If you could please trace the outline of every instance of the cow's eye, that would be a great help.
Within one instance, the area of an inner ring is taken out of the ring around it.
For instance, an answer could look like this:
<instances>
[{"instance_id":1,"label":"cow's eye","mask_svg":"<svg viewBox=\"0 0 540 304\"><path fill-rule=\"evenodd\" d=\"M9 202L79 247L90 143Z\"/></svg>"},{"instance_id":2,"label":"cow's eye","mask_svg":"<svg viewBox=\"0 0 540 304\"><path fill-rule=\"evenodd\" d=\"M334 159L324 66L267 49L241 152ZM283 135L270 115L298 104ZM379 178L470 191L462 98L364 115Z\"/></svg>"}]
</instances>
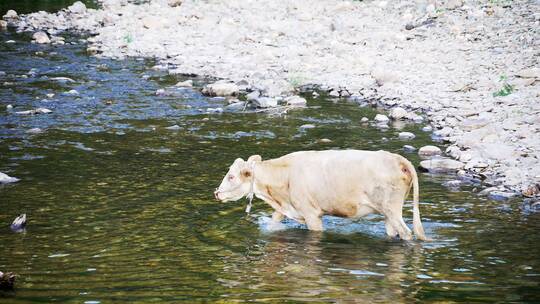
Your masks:
<instances>
[{"instance_id":1,"label":"cow's eye","mask_svg":"<svg viewBox=\"0 0 540 304\"><path fill-rule=\"evenodd\" d=\"M228 180L233 180L234 179L234 175L229 175L228 178Z\"/></svg>"}]
</instances>

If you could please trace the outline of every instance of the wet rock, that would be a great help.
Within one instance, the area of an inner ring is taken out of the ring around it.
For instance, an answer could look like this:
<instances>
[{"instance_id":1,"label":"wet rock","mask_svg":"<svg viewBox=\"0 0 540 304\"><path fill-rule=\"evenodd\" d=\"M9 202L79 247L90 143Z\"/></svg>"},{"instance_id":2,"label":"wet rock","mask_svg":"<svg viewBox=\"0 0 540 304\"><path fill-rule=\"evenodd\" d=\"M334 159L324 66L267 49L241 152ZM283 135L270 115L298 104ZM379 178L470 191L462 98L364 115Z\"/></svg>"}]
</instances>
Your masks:
<instances>
[{"instance_id":1,"label":"wet rock","mask_svg":"<svg viewBox=\"0 0 540 304\"><path fill-rule=\"evenodd\" d=\"M390 120L389 119L386 115L381 114L377 114L374 119L375 122L380 123L386 123Z\"/></svg>"},{"instance_id":2,"label":"wet rock","mask_svg":"<svg viewBox=\"0 0 540 304\"><path fill-rule=\"evenodd\" d=\"M360 121L364 123L369 121L370 120L366 117L362 117Z\"/></svg>"},{"instance_id":3,"label":"wet rock","mask_svg":"<svg viewBox=\"0 0 540 304\"><path fill-rule=\"evenodd\" d=\"M239 101L231 103L228 105L227 104L227 108L235 109L239 109L244 108L245 104L245 102Z\"/></svg>"},{"instance_id":4,"label":"wet rock","mask_svg":"<svg viewBox=\"0 0 540 304\"><path fill-rule=\"evenodd\" d=\"M456 171L464 167L463 163L455 160L444 158L432 158L434 159L425 160L420 162L420 166L421 168L430 172L451 172Z\"/></svg>"},{"instance_id":5,"label":"wet rock","mask_svg":"<svg viewBox=\"0 0 540 304\"><path fill-rule=\"evenodd\" d=\"M398 135L399 138L402 139L409 140L415 138L415 135L413 133L409 132L400 132Z\"/></svg>"},{"instance_id":6,"label":"wet rock","mask_svg":"<svg viewBox=\"0 0 540 304\"><path fill-rule=\"evenodd\" d=\"M7 174L0 172L0 184L14 183L19 181L20 179L13 177L7 175Z\"/></svg>"},{"instance_id":7,"label":"wet rock","mask_svg":"<svg viewBox=\"0 0 540 304\"><path fill-rule=\"evenodd\" d=\"M223 112L223 108L219 107L215 108L207 108L206 112L207 111L209 113L221 113Z\"/></svg>"},{"instance_id":8,"label":"wet rock","mask_svg":"<svg viewBox=\"0 0 540 304\"><path fill-rule=\"evenodd\" d=\"M393 119L397 120L405 118L407 116L408 112L404 109L400 107L395 107L390 110L389 116Z\"/></svg>"},{"instance_id":9,"label":"wet rock","mask_svg":"<svg viewBox=\"0 0 540 304\"><path fill-rule=\"evenodd\" d=\"M7 111L8 110L9 110L13 109L13 105L9 104L6 106Z\"/></svg>"},{"instance_id":10,"label":"wet rock","mask_svg":"<svg viewBox=\"0 0 540 304\"><path fill-rule=\"evenodd\" d=\"M408 145L404 145L403 148L404 151L407 152L412 152L416 151L416 148L414 146Z\"/></svg>"},{"instance_id":11,"label":"wet rock","mask_svg":"<svg viewBox=\"0 0 540 304\"><path fill-rule=\"evenodd\" d=\"M180 126L175 124L175 125L170 126L166 127L165 128L165 129L170 130L180 130L181 128Z\"/></svg>"},{"instance_id":12,"label":"wet rock","mask_svg":"<svg viewBox=\"0 0 540 304\"><path fill-rule=\"evenodd\" d=\"M422 131L426 132L430 132L434 129L430 126L424 126L422 129Z\"/></svg>"},{"instance_id":13,"label":"wet rock","mask_svg":"<svg viewBox=\"0 0 540 304\"><path fill-rule=\"evenodd\" d=\"M16 277L17 276L10 272L4 273L0 271L0 290L13 290L14 288L15 281Z\"/></svg>"},{"instance_id":14,"label":"wet rock","mask_svg":"<svg viewBox=\"0 0 540 304\"><path fill-rule=\"evenodd\" d=\"M259 97L255 99L253 103L258 107L264 108L275 107L278 105L278 102L276 98L266 97Z\"/></svg>"},{"instance_id":15,"label":"wet rock","mask_svg":"<svg viewBox=\"0 0 540 304\"><path fill-rule=\"evenodd\" d=\"M303 130L315 128L316 126L312 124L305 124L303 125L302 125L298 128L302 130Z\"/></svg>"},{"instance_id":16,"label":"wet rock","mask_svg":"<svg viewBox=\"0 0 540 304\"><path fill-rule=\"evenodd\" d=\"M15 114L24 115L45 114L53 113L52 112L52 110L45 108L37 108L35 109L15 112Z\"/></svg>"},{"instance_id":17,"label":"wet rock","mask_svg":"<svg viewBox=\"0 0 540 304\"><path fill-rule=\"evenodd\" d=\"M25 230L27 223L27 219L26 214L22 214L15 218L14 220L10 226L10 229L14 232L18 232L16 233L22 232Z\"/></svg>"},{"instance_id":18,"label":"wet rock","mask_svg":"<svg viewBox=\"0 0 540 304\"><path fill-rule=\"evenodd\" d=\"M202 91L203 94L209 96L234 96L238 95L239 91L239 90L238 86L234 83L229 82L225 81L219 81L212 84L209 84L204 87Z\"/></svg>"},{"instance_id":19,"label":"wet rock","mask_svg":"<svg viewBox=\"0 0 540 304\"><path fill-rule=\"evenodd\" d=\"M179 82L174 86L181 87L192 87L193 85L193 80L190 79L185 81Z\"/></svg>"},{"instance_id":20,"label":"wet rock","mask_svg":"<svg viewBox=\"0 0 540 304\"><path fill-rule=\"evenodd\" d=\"M6 14L3 17L3 19L15 19L19 17L16 11L14 10L8 10Z\"/></svg>"},{"instance_id":21,"label":"wet rock","mask_svg":"<svg viewBox=\"0 0 540 304\"><path fill-rule=\"evenodd\" d=\"M75 14L83 14L85 13L87 9L84 3L83 3L79 1L76 2L70 6L68 6L67 10Z\"/></svg>"},{"instance_id":22,"label":"wet rock","mask_svg":"<svg viewBox=\"0 0 540 304\"><path fill-rule=\"evenodd\" d=\"M340 94L338 90L334 89L328 93L328 96L336 98L339 98L340 96Z\"/></svg>"},{"instance_id":23,"label":"wet rock","mask_svg":"<svg viewBox=\"0 0 540 304\"><path fill-rule=\"evenodd\" d=\"M77 96L79 95L79 92L77 90L73 89L71 90L70 90L64 93L66 94L64 95Z\"/></svg>"},{"instance_id":24,"label":"wet rock","mask_svg":"<svg viewBox=\"0 0 540 304\"><path fill-rule=\"evenodd\" d=\"M333 141L327 138L321 138L323 139L319 139L318 142L321 143L330 143Z\"/></svg>"},{"instance_id":25,"label":"wet rock","mask_svg":"<svg viewBox=\"0 0 540 304\"><path fill-rule=\"evenodd\" d=\"M45 32L40 31L33 34L32 38L36 43L41 44L47 44L51 42L48 36Z\"/></svg>"},{"instance_id":26,"label":"wet rock","mask_svg":"<svg viewBox=\"0 0 540 304\"><path fill-rule=\"evenodd\" d=\"M419 149L418 154L421 156L430 156L439 155L442 153L441 149L435 146L431 145L426 145L428 146L424 146Z\"/></svg>"},{"instance_id":27,"label":"wet rock","mask_svg":"<svg viewBox=\"0 0 540 304\"><path fill-rule=\"evenodd\" d=\"M284 99L286 105L298 107L303 107L307 105L307 100L299 96L291 96Z\"/></svg>"},{"instance_id":28,"label":"wet rock","mask_svg":"<svg viewBox=\"0 0 540 304\"><path fill-rule=\"evenodd\" d=\"M443 183L443 186L450 188L458 188L462 185L462 181L460 180L451 180Z\"/></svg>"},{"instance_id":29,"label":"wet rock","mask_svg":"<svg viewBox=\"0 0 540 304\"><path fill-rule=\"evenodd\" d=\"M38 134L43 132L43 130L39 128L32 128L28 130L27 129L26 133L31 134Z\"/></svg>"}]
</instances>

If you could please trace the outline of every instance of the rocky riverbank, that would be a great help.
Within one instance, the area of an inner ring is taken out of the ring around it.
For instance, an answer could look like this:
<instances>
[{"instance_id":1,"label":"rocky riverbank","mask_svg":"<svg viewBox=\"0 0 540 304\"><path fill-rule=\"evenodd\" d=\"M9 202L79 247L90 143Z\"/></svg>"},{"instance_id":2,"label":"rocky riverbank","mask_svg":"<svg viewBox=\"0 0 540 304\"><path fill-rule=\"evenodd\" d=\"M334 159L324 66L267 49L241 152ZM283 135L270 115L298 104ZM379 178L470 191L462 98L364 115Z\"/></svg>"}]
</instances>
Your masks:
<instances>
[{"instance_id":1,"label":"rocky riverbank","mask_svg":"<svg viewBox=\"0 0 540 304\"><path fill-rule=\"evenodd\" d=\"M158 58L160 63L157 68L167 69L171 73L206 75L227 80L207 88L208 94L224 95L249 94L247 99L259 106L300 105L304 102L296 97L285 99L297 89L315 85L332 97L348 98L360 102L374 101L390 109L391 119L409 119L420 123L426 118L433 127L433 136L451 144L445 153L460 163L453 163L462 179L481 180L492 187L490 191L508 198L517 194L534 195L538 193L540 180L540 29L540 1L351 1L325 0L304 2L291 0L225 1L165 0L136 4L123 0L103 0L101 10L88 9L79 2L55 14L40 12L22 16L9 11L0 27L13 26L18 30L31 32L36 43L64 44L64 39L58 35L65 30L89 32L88 51L97 56L121 59L129 56Z\"/></svg>"}]
</instances>

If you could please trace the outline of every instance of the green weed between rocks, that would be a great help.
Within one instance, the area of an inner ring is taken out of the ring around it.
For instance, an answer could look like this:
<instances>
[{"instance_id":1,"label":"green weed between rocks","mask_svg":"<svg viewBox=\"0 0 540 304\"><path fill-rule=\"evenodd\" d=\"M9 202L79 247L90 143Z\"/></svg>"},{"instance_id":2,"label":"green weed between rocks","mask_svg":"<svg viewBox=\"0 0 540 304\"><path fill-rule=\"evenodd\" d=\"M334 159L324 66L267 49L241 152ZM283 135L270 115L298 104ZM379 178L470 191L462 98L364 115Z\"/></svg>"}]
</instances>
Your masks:
<instances>
[{"instance_id":1,"label":"green weed between rocks","mask_svg":"<svg viewBox=\"0 0 540 304\"><path fill-rule=\"evenodd\" d=\"M498 91L494 92L493 95L494 97L507 96L511 94L513 92L514 88L513 86L507 83L507 76L503 75L502 74L499 81L503 83L503 87Z\"/></svg>"}]
</instances>

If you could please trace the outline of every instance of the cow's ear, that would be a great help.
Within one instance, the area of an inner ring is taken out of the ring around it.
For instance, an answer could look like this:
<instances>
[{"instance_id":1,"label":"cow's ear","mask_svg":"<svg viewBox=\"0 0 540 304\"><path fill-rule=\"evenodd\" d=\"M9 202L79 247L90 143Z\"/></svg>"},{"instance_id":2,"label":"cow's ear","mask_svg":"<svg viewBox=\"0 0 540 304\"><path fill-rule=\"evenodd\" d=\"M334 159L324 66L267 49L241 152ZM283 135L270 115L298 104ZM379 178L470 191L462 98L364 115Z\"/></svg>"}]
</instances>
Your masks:
<instances>
[{"instance_id":1,"label":"cow's ear","mask_svg":"<svg viewBox=\"0 0 540 304\"><path fill-rule=\"evenodd\" d=\"M248 161L248 163L257 161L258 162L262 161L262 157L259 155L253 155L249 157L247 163Z\"/></svg>"},{"instance_id":2,"label":"cow's ear","mask_svg":"<svg viewBox=\"0 0 540 304\"><path fill-rule=\"evenodd\" d=\"M235 160L233 164L234 165L244 163L244 160L242 158L239 158L235 159Z\"/></svg>"}]
</instances>

